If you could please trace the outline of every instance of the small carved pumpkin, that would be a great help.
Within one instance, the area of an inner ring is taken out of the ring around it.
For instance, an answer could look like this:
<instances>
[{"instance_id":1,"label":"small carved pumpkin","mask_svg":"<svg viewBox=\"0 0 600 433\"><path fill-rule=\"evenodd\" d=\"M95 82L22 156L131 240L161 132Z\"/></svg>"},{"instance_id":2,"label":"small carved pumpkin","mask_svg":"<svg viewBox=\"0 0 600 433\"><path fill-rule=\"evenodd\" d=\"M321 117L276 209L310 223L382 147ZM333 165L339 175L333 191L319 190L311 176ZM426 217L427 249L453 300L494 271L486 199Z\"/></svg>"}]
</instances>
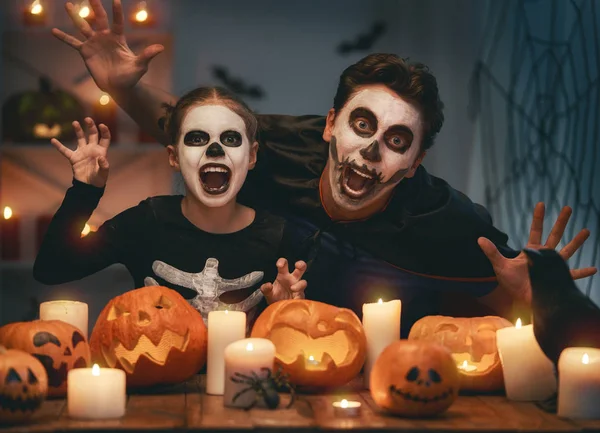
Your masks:
<instances>
[{"instance_id":1,"label":"small carved pumpkin","mask_svg":"<svg viewBox=\"0 0 600 433\"><path fill-rule=\"evenodd\" d=\"M376 361L371 372L370 381L370 392L377 405L394 414L409 417L423 417L435 415L448 409L457 397L459 386L459 374L454 361L448 349L438 344L421 341L399 340L386 347Z\"/></svg>"},{"instance_id":2,"label":"small carved pumpkin","mask_svg":"<svg viewBox=\"0 0 600 433\"><path fill-rule=\"evenodd\" d=\"M18 350L8 350L0 345L0 423L15 423L26 421L39 409L47 394L48 384L46 372L43 366L37 359L25 352Z\"/></svg>"},{"instance_id":3,"label":"small carved pumpkin","mask_svg":"<svg viewBox=\"0 0 600 433\"><path fill-rule=\"evenodd\" d=\"M127 385L136 387L183 382L198 372L206 363L207 339L207 330L201 315L180 295L173 290L160 286L150 286L127 292L111 300L102 311L95 325L90 340L93 361L103 366L123 369L127 375Z\"/></svg>"},{"instance_id":4,"label":"small carved pumpkin","mask_svg":"<svg viewBox=\"0 0 600 433\"><path fill-rule=\"evenodd\" d=\"M366 340L361 322L351 310L340 308L314 301L299 299L280 301L272 304L266 308L256 321L252 330L252 337L270 339L276 347L276 361L290 377L290 381L297 386L307 388L323 388L341 386L353 379L360 371L365 360Z\"/></svg>"},{"instance_id":5,"label":"small carved pumpkin","mask_svg":"<svg viewBox=\"0 0 600 433\"><path fill-rule=\"evenodd\" d=\"M461 378L461 390L475 392L490 392L502 390L504 386L502 367L496 345L496 329L513 326L508 320L495 316L490 316L471 318L458 318L442 316L427 316L417 321L410 330L409 339L436 342L443 345L449 349L458 367Z\"/></svg>"},{"instance_id":6,"label":"small carved pumpkin","mask_svg":"<svg viewBox=\"0 0 600 433\"><path fill-rule=\"evenodd\" d=\"M67 387L67 372L74 368L85 368L90 366L90 348L81 331L72 325L58 320L37 321L11 323L0 328L0 344L10 349L17 349L25 351L38 359L44 367L47 373L49 390L47 395L54 396L65 396Z\"/></svg>"}]
</instances>

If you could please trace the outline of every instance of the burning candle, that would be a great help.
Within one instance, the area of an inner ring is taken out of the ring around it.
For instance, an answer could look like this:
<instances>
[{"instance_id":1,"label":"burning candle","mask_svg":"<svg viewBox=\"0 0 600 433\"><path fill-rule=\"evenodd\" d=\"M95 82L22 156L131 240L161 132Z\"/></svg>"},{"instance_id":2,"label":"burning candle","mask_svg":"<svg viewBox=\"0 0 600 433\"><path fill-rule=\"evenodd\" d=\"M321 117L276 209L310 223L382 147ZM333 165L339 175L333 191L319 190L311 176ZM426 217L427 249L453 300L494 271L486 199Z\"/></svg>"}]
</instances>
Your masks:
<instances>
[{"instance_id":1,"label":"burning candle","mask_svg":"<svg viewBox=\"0 0 600 433\"><path fill-rule=\"evenodd\" d=\"M381 298L377 303L369 303L363 304L363 316L362 321L367 343L367 353L363 376L365 388L370 389L370 373L373 365L377 358L384 348L393 342L400 339L401 300L393 300L385 303Z\"/></svg>"},{"instance_id":2,"label":"burning candle","mask_svg":"<svg viewBox=\"0 0 600 433\"><path fill-rule=\"evenodd\" d=\"M12 208L6 205L3 210L2 216L0 219L1 258L6 261L17 260L20 258L20 238L19 234L20 228L20 222L18 217L13 212Z\"/></svg>"},{"instance_id":3,"label":"burning candle","mask_svg":"<svg viewBox=\"0 0 600 433\"><path fill-rule=\"evenodd\" d=\"M67 378L67 398L69 416L74 418L91 419L100 419L119 418L125 414L126 398L126 373L120 369L100 368L96 363L92 368L80 368L69 370Z\"/></svg>"},{"instance_id":4,"label":"burning candle","mask_svg":"<svg viewBox=\"0 0 600 433\"><path fill-rule=\"evenodd\" d=\"M477 366L471 364L466 360L464 360L462 364L457 364L457 369L467 372L477 371Z\"/></svg>"},{"instance_id":5,"label":"burning candle","mask_svg":"<svg viewBox=\"0 0 600 433\"><path fill-rule=\"evenodd\" d=\"M115 103L107 93L102 93L98 100L94 105L92 118L97 125L104 124L109 128L111 137L111 144L116 143L118 139L117 116L117 107Z\"/></svg>"},{"instance_id":6,"label":"burning candle","mask_svg":"<svg viewBox=\"0 0 600 433\"><path fill-rule=\"evenodd\" d=\"M355 417L360 415L361 407L361 403L357 401L350 401L343 399L344 400L333 402L332 404L334 411L335 416L340 417Z\"/></svg>"},{"instance_id":7,"label":"burning candle","mask_svg":"<svg viewBox=\"0 0 600 433\"><path fill-rule=\"evenodd\" d=\"M88 338L88 304L76 301L59 300L55 301L51 301L40 303L40 320L60 320L70 324L81 330L87 341Z\"/></svg>"},{"instance_id":8,"label":"burning candle","mask_svg":"<svg viewBox=\"0 0 600 433\"><path fill-rule=\"evenodd\" d=\"M580 419L600 419L600 349L592 348L567 348L560 355L558 364L559 376L558 411L558 416L567 418Z\"/></svg>"},{"instance_id":9,"label":"burning candle","mask_svg":"<svg viewBox=\"0 0 600 433\"><path fill-rule=\"evenodd\" d=\"M275 351L275 346L270 340L259 338L248 338L231 343L226 347L224 352L225 366L225 374L224 405L230 407L235 407L246 408L253 404L257 398L256 392L250 388L252 380L256 377L261 378L266 378L269 374L273 374ZM233 376L237 373L243 376Z\"/></svg>"},{"instance_id":10,"label":"burning candle","mask_svg":"<svg viewBox=\"0 0 600 433\"><path fill-rule=\"evenodd\" d=\"M206 390L207 394L218 395L224 395L225 379L225 367L224 352L226 347L231 343L245 338L246 330L246 313L237 311L226 311L213 311L208 313L208 346L207 361Z\"/></svg>"},{"instance_id":11,"label":"burning candle","mask_svg":"<svg viewBox=\"0 0 600 433\"><path fill-rule=\"evenodd\" d=\"M496 330L496 338L498 351L502 365L507 399L518 401L541 401L550 397L555 393L557 386L553 363L544 355L535 338L533 331L533 325L521 326L521 320L518 319L515 327L508 327Z\"/></svg>"},{"instance_id":12,"label":"burning candle","mask_svg":"<svg viewBox=\"0 0 600 433\"><path fill-rule=\"evenodd\" d=\"M39 0L33 0L23 11L23 21L25 25L41 25L45 24L46 18L46 12L43 3Z\"/></svg>"}]
</instances>

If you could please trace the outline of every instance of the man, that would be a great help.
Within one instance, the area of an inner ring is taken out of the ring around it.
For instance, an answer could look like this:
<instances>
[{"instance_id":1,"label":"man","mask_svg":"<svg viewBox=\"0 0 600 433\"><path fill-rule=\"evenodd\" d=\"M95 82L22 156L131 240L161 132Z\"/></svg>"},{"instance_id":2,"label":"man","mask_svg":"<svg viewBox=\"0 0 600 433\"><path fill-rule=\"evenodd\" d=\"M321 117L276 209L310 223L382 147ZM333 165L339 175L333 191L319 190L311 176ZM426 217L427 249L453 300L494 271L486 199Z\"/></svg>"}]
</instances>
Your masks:
<instances>
[{"instance_id":1,"label":"man","mask_svg":"<svg viewBox=\"0 0 600 433\"><path fill-rule=\"evenodd\" d=\"M528 302L530 294L526 258L506 246L507 236L494 228L488 212L440 179L428 174L421 164L443 123L442 107L435 78L423 64L410 64L395 55L375 53L343 71L331 111L326 116L259 116L259 153L257 166L249 175L240 197L241 202L254 206L262 206L285 216L298 225L299 242L308 247L311 264L306 276L308 282L307 297L360 311L362 303L399 297L404 302L402 335L406 336L412 323L422 316L443 311L447 304L441 305L444 298L458 299L460 293L469 295L499 314L509 316L514 300ZM96 16L96 30L78 15L75 7L67 2L67 11L85 38L83 42L54 28L54 35L80 52L89 71L99 87L112 95L125 111L163 144L167 143L161 122L165 103L173 105L177 98L139 82L151 60L164 49L159 45L148 46L137 56L128 48L123 31L123 14L120 0L113 0L113 24L109 27L107 15L99 0L90 1ZM535 208L528 248L542 248L543 203ZM546 241L545 247L556 248L572 211L564 208ZM565 259L570 258L589 236L589 231L583 230L560 251ZM596 268L573 270L574 279L595 274Z\"/></svg>"}]
</instances>

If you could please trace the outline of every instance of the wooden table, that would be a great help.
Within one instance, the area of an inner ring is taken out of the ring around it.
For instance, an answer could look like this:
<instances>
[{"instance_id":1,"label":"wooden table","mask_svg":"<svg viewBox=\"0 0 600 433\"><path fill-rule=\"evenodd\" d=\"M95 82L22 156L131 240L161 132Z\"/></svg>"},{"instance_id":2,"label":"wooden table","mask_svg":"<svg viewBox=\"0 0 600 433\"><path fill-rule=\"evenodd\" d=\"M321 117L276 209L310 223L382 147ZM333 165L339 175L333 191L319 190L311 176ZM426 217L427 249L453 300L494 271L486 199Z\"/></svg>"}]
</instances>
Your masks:
<instances>
[{"instance_id":1,"label":"wooden table","mask_svg":"<svg viewBox=\"0 0 600 433\"><path fill-rule=\"evenodd\" d=\"M248 411L226 408L222 405L222 397L206 395L204 391L204 376L199 376L190 382L174 387L150 390L142 394L136 393L128 397L127 414L120 420L84 421L69 419L64 398L46 401L37 416L28 425L0 427L0 433L25 432L101 432L122 431L126 432L197 431L217 431L221 432L256 431L294 433L338 430L428 432L524 432L583 432L600 431L600 421L576 421L564 420L543 411L531 403L508 402L504 396L460 396L446 413L434 419L404 419L383 414L377 407L367 391L360 390L360 379L342 391L334 394L300 395L292 408L275 410L255 409ZM335 418L331 403L342 398L361 401L362 405L361 417L356 418ZM289 402L289 395L282 395L282 406Z\"/></svg>"}]
</instances>

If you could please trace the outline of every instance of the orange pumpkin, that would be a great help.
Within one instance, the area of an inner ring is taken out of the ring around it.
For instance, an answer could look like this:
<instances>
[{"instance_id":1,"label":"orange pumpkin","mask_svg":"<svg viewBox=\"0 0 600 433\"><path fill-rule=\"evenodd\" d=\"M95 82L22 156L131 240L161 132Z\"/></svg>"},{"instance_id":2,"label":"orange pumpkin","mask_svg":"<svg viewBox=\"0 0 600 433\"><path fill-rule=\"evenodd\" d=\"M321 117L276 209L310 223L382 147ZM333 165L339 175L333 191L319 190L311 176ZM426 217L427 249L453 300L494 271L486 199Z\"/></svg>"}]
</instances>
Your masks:
<instances>
[{"instance_id":1,"label":"orange pumpkin","mask_svg":"<svg viewBox=\"0 0 600 433\"><path fill-rule=\"evenodd\" d=\"M334 387L344 385L355 377L363 366L366 354L366 339L360 320L351 310L335 307L324 303L302 299L278 301L267 307L254 324L251 335L255 338L266 338L271 340L276 348L276 362L289 375L292 383L305 389Z\"/></svg>"},{"instance_id":2,"label":"orange pumpkin","mask_svg":"<svg viewBox=\"0 0 600 433\"><path fill-rule=\"evenodd\" d=\"M102 366L122 369L127 373L127 386L139 387L160 384L170 384L182 382L199 372L206 362L207 340L207 330L200 313L193 308L183 297L173 290L160 286L151 286L130 291L114 298L103 309L95 325L90 340L93 361Z\"/></svg>"},{"instance_id":3,"label":"orange pumpkin","mask_svg":"<svg viewBox=\"0 0 600 433\"><path fill-rule=\"evenodd\" d=\"M456 398L459 388L459 374L454 361L448 349L438 344L421 341L399 340L386 347L377 359L371 372L370 381L370 392L376 404L393 414L409 417L422 417L431 416L442 412L449 408Z\"/></svg>"},{"instance_id":4,"label":"orange pumpkin","mask_svg":"<svg viewBox=\"0 0 600 433\"><path fill-rule=\"evenodd\" d=\"M496 330L513 325L508 320L495 316L490 316L471 318L458 318L442 316L427 316L417 321L410 330L409 339L436 342L443 345L449 349L458 367L461 378L461 391L482 392L490 392L502 390L504 386L502 367L496 345Z\"/></svg>"},{"instance_id":5,"label":"orange pumpkin","mask_svg":"<svg viewBox=\"0 0 600 433\"><path fill-rule=\"evenodd\" d=\"M67 387L67 373L74 368L85 368L90 366L90 348L84 336L79 329L68 323L57 320L42 321L42 319L30 322L18 322L9 324L0 328L0 344L9 349L18 349L26 352L37 358L45 368L48 379L48 396L65 396Z\"/></svg>"},{"instance_id":6,"label":"orange pumpkin","mask_svg":"<svg viewBox=\"0 0 600 433\"><path fill-rule=\"evenodd\" d=\"M28 420L40 407L46 396L48 388L48 379L44 367L37 359L25 352L18 350L8 350L0 345L0 423L16 423Z\"/></svg>"}]
</instances>

